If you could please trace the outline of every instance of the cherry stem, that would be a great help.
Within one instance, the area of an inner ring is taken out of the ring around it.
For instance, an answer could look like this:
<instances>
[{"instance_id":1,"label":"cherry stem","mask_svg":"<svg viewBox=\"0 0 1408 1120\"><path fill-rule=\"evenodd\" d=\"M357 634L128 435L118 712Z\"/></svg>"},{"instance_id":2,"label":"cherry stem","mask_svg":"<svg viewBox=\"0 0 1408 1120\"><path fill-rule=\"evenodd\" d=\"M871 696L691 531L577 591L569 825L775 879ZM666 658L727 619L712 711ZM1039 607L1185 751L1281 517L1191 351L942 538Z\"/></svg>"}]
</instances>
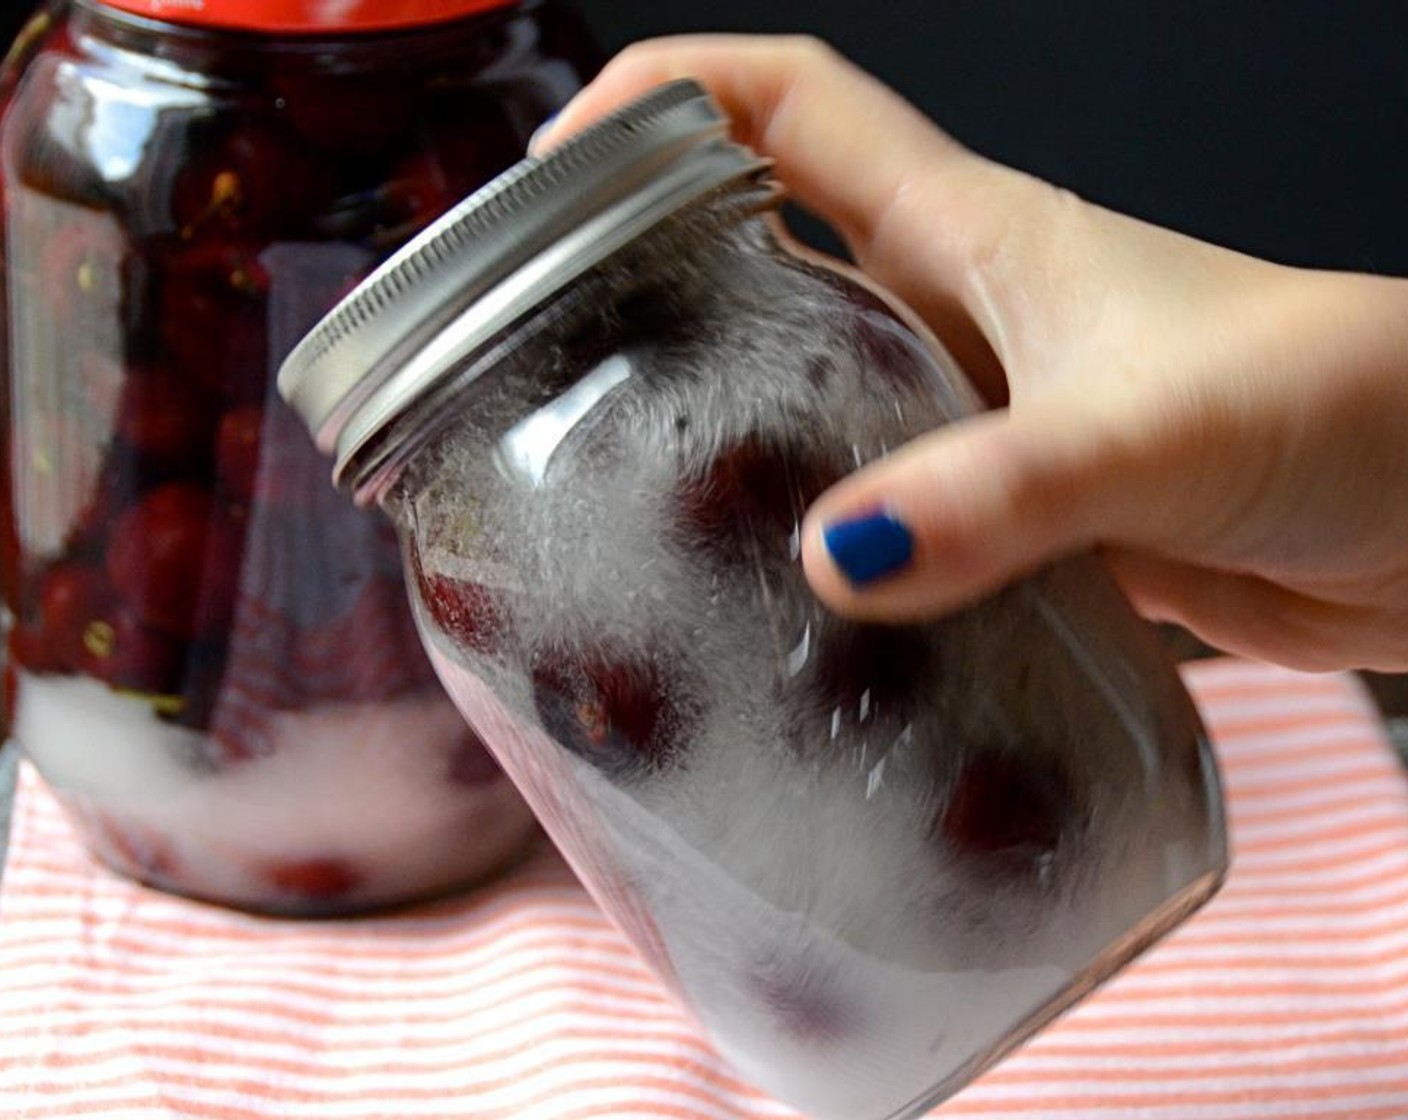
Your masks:
<instances>
[{"instance_id":1,"label":"cherry stem","mask_svg":"<svg viewBox=\"0 0 1408 1120\"><path fill-rule=\"evenodd\" d=\"M225 213L240 205L242 197L240 176L234 171L225 170L216 174L212 182L211 198L207 205L200 211L182 231L181 235L183 240L190 240L201 225L217 214Z\"/></svg>"}]
</instances>

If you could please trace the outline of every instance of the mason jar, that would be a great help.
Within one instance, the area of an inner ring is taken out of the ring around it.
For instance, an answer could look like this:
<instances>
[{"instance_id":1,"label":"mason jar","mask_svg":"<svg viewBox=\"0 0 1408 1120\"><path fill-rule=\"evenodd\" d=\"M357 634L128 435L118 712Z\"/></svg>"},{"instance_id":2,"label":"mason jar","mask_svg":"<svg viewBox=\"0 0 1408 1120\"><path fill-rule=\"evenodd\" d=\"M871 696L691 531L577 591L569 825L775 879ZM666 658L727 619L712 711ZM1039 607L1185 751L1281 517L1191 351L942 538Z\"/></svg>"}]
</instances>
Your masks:
<instances>
[{"instance_id":1,"label":"mason jar","mask_svg":"<svg viewBox=\"0 0 1408 1120\"><path fill-rule=\"evenodd\" d=\"M800 564L799 523L810 502L848 472L980 407L960 369L908 311L854 273L791 249L773 214L779 190L756 154L727 140L727 124L697 84L669 84L540 158L528 159L446 215L344 299L287 359L279 383L358 502L384 507L400 533L421 640L464 717L495 753L585 885L743 1074L810 1117L855 1120L918 1116L1193 912L1218 886L1228 860L1218 780L1196 713L1160 646L1092 558L1064 562L942 621L887 627L836 617L811 594Z\"/></svg>"},{"instance_id":2,"label":"mason jar","mask_svg":"<svg viewBox=\"0 0 1408 1120\"><path fill-rule=\"evenodd\" d=\"M366 274L449 206L521 157L530 134L595 70L597 53L573 8L556 0L355 1L71 0L23 67L2 127L7 315L0 534L6 613L10 729L99 856L114 868L164 889L237 906L300 914L329 914L412 900L481 878L508 862L533 833L532 816L438 685L405 603L398 548L389 524L333 494L306 431L275 393L273 371L303 333Z\"/></svg>"}]
</instances>

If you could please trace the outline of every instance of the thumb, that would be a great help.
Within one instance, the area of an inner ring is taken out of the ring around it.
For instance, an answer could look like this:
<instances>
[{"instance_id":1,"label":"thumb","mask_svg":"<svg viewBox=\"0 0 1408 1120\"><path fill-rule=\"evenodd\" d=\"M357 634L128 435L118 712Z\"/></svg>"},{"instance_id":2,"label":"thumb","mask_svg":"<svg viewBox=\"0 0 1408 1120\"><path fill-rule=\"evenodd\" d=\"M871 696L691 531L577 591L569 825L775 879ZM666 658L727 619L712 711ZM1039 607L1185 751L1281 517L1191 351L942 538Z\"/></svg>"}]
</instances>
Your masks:
<instances>
[{"instance_id":1,"label":"thumb","mask_svg":"<svg viewBox=\"0 0 1408 1120\"><path fill-rule=\"evenodd\" d=\"M834 610L855 617L894 621L929 617L956 609L1059 558L1110 543L1155 551L1196 549L1200 538L1236 514L1225 481L1231 468L1212 450L1238 446L1211 425L1191 425L1151 407L1135 393L1087 385L1080 393L1065 391L1023 401L1022 407L982 414L921 437L891 456L855 473L822 496L808 513L803 536L803 565L814 590Z\"/></svg>"}]
</instances>

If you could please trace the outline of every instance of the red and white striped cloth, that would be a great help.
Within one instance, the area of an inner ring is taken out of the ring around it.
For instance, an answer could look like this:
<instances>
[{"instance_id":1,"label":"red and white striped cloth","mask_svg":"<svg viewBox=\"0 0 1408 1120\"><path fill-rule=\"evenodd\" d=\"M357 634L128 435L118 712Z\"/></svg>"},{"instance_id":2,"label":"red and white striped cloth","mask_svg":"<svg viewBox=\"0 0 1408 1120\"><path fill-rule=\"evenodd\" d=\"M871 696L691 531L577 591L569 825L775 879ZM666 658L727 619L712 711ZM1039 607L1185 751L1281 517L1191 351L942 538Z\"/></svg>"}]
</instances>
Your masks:
<instances>
[{"instance_id":1,"label":"red and white striped cloth","mask_svg":"<svg viewBox=\"0 0 1408 1120\"><path fill-rule=\"evenodd\" d=\"M239 1118L473 1118L477 1120L746 1120L796 1116L741 1082L716 1057L546 846L511 877L463 898L394 916L327 925L259 919L169 898L120 880L90 863L38 779L26 772L17 805L11 861L0 896L0 1117ZM1038 1120L1110 1117L1156 1120L1408 1119L1408 780L1389 749L1371 701L1351 677L1310 677L1226 660L1194 665L1187 674L1217 740L1230 798L1237 861L1227 887L1207 909L1116 980L937 1112L938 1117L984 1116Z\"/></svg>"}]
</instances>

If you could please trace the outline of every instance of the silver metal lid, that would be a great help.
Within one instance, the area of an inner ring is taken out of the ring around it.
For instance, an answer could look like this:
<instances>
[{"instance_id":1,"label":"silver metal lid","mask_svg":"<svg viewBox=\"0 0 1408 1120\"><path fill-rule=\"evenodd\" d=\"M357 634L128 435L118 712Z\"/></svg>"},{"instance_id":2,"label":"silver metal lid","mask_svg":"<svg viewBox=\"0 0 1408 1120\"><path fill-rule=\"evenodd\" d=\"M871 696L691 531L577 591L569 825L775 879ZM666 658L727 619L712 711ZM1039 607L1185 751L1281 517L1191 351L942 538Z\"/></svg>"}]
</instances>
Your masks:
<instances>
[{"instance_id":1,"label":"silver metal lid","mask_svg":"<svg viewBox=\"0 0 1408 1120\"><path fill-rule=\"evenodd\" d=\"M306 423L321 451L334 455L337 482L360 450L491 339L578 276L683 207L730 182L761 176L770 163L727 138L728 121L702 87L687 79L666 85L579 133L542 158L526 158L449 211L379 267L325 316L286 358L277 377L280 392Z\"/></svg>"}]
</instances>

